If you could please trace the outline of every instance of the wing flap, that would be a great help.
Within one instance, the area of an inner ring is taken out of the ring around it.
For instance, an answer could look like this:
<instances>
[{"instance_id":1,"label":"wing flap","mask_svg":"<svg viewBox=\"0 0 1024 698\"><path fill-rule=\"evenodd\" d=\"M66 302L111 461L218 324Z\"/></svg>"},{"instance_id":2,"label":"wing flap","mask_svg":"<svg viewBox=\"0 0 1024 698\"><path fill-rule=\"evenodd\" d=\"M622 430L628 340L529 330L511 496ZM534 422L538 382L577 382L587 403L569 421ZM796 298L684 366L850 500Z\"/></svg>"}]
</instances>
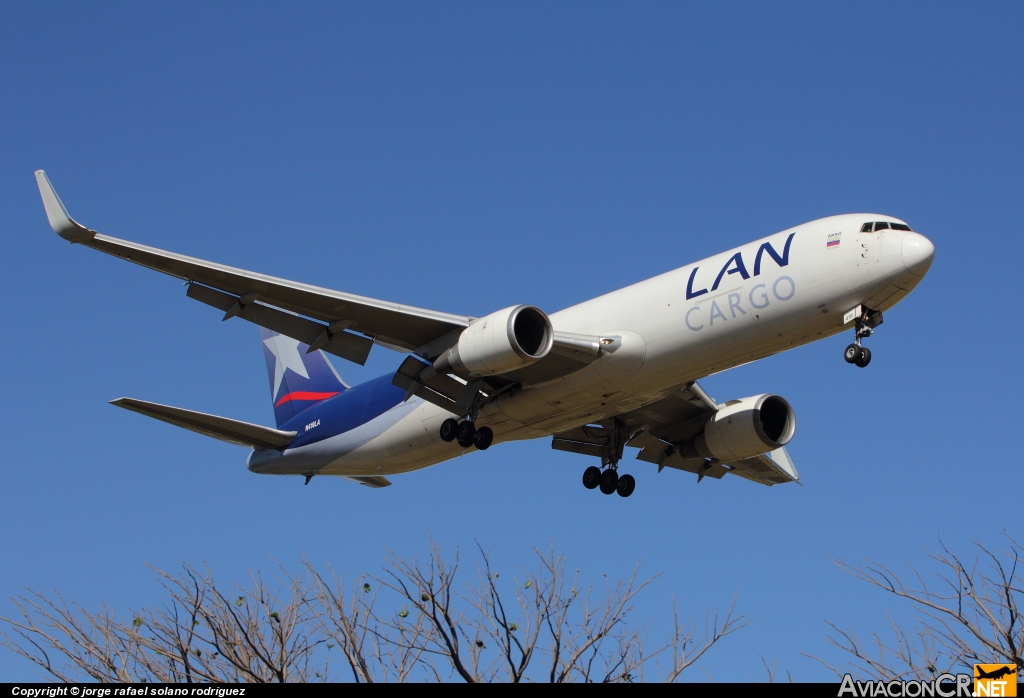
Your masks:
<instances>
[{"instance_id":1,"label":"wing flap","mask_svg":"<svg viewBox=\"0 0 1024 698\"><path fill-rule=\"evenodd\" d=\"M668 444L655 436L645 429L638 432L632 436L626 445L634 448L638 448L643 450L650 449L659 449L664 450L668 448Z\"/></svg>"},{"instance_id":2,"label":"wing flap","mask_svg":"<svg viewBox=\"0 0 1024 698\"><path fill-rule=\"evenodd\" d=\"M188 285L187 296L226 312L225 319L236 316L260 326L361 365L365 364L374 340L341 330L331 332L330 327L251 300L247 303L241 298L194 283Z\"/></svg>"},{"instance_id":3,"label":"wing flap","mask_svg":"<svg viewBox=\"0 0 1024 698\"><path fill-rule=\"evenodd\" d=\"M446 375L436 374L424 384L418 377L428 365L410 355L403 362L392 379L392 385L407 391L407 396L415 395L442 408L458 416L465 412L457 406L456 397L448 397L448 393L453 393L457 390L461 391L465 386ZM459 388L453 388L453 384Z\"/></svg>"},{"instance_id":4,"label":"wing flap","mask_svg":"<svg viewBox=\"0 0 1024 698\"><path fill-rule=\"evenodd\" d=\"M698 475L698 481L704 477L710 477L716 479L720 479L731 470L720 463L713 462L709 462L699 459L683 459L677 453L661 461L661 466L671 468L682 471L693 473Z\"/></svg>"},{"instance_id":5,"label":"wing flap","mask_svg":"<svg viewBox=\"0 0 1024 698\"><path fill-rule=\"evenodd\" d=\"M349 476L347 478L365 486L373 488L381 488L390 486L392 483L387 479L381 476Z\"/></svg>"},{"instance_id":6,"label":"wing flap","mask_svg":"<svg viewBox=\"0 0 1024 698\"><path fill-rule=\"evenodd\" d=\"M790 482L799 482L799 476L787 451L783 447L774 451L749 458L727 463L731 473L768 486Z\"/></svg>"},{"instance_id":7,"label":"wing flap","mask_svg":"<svg viewBox=\"0 0 1024 698\"><path fill-rule=\"evenodd\" d=\"M266 449L281 449L293 440L298 433L293 431L283 431L245 422L175 407L129 398L123 397L112 401L111 404L161 421L233 444Z\"/></svg>"},{"instance_id":8,"label":"wing flap","mask_svg":"<svg viewBox=\"0 0 1024 698\"><path fill-rule=\"evenodd\" d=\"M602 458L606 458L608 453L608 447L597 444L554 438L551 445L553 449Z\"/></svg>"},{"instance_id":9,"label":"wing flap","mask_svg":"<svg viewBox=\"0 0 1024 698\"><path fill-rule=\"evenodd\" d=\"M467 384L459 381L446 374L425 371L429 366L413 356L409 356L403 362L397 371L402 377L419 381L434 391L454 402L458 401L463 395L467 389ZM408 383L401 385L394 383L397 387L408 388ZM425 373L430 373L429 377L423 378Z\"/></svg>"},{"instance_id":10,"label":"wing flap","mask_svg":"<svg viewBox=\"0 0 1024 698\"><path fill-rule=\"evenodd\" d=\"M568 441L573 441L605 446L609 444L612 432L601 425L595 424L588 424L555 434L555 438Z\"/></svg>"}]
</instances>

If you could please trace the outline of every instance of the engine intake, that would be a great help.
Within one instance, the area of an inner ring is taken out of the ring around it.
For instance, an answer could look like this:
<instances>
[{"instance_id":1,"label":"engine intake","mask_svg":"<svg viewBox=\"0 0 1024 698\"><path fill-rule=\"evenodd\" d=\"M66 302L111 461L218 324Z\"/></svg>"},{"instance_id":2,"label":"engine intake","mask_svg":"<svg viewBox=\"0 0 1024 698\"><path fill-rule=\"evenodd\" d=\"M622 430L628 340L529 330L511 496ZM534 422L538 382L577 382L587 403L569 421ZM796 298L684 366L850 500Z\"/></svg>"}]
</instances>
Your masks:
<instances>
[{"instance_id":1,"label":"engine intake","mask_svg":"<svg viewBox=\"0 0 1024 698\"><path fill-rule=\"evenodd\" d=\"M433 366L439 372L454 372L462 376L471 377L495 375L509 372L533 363L547 355L553 346L554 332L550 320L542 310L532 306L520 305L507 308L475 320L462 332L457 343L440 356Z\"/></svg>"},{"instance_id":2,"label":"engine intake","mask_svg":"<svg viewBox=\"0 0 1024 698\"><path fill-rule=\"evenodd\" d=\"M697 436L677 448L684 458L705 458L728 462L747 458L782 447L790 441L795 433L796 423L794 411L786 400L776 395L764 394L730 401L722 405Z\"/></svg>"}]
</instances>

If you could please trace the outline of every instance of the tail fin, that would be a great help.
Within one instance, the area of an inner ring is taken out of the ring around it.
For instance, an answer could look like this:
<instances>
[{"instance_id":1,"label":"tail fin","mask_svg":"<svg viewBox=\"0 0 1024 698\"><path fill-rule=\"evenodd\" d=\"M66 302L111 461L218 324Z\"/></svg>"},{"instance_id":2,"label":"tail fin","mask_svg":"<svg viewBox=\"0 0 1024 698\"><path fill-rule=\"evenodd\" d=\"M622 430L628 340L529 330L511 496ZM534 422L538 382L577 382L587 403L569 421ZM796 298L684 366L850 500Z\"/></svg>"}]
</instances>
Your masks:
<instances>
[{"instance_id":1,"label":"tail fin","mask_svg":"<svg viewBox=\"0 0 1024 698\"><path fill-rule=\"evenodd\" d=\"M261 327L260 331L267 367L276 422L279 429L296 416L316 403L334 396L349 388L338 375L324 353L319 350L307 353L309 346L296 340Z\"/></svg>"}]
</instances>

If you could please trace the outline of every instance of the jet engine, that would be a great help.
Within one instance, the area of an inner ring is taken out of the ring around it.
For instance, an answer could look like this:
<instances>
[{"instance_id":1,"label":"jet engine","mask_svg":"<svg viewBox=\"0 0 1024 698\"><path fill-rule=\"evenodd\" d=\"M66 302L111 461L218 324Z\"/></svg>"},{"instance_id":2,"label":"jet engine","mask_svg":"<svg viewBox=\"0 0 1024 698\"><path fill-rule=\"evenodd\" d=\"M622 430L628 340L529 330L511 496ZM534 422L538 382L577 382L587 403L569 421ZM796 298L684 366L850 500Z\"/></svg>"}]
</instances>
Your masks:
<instances>
[{"instance_id":1,"label":"jet engine","mask_svg":"<svg viewBox=\"0 0 1024 698\"><path fill-rule=\"evenodd\" d=\"M531 364L546 356L553 346L554 331L550 320L542 310L532 306L520 305L507 308L475 320L461 333L457 343L440 356L434 363L434 369L439 372L452 372L467 377L487 376L506 373Z\"/></svg>"},{"instance_id":2,"label":"jet engine","mask_svg":"<svg viewBox=\"0 0 1024 698\"><path fill-rule=\"evenodd\" d=\"M787 401L778 395L763 394L730 401L721 406L698 435L678 447L680 454L685 458L704 458L727 462L744 459L782 447L792 439L796 427L795 414Z\"/></svg>"}]
</instances>

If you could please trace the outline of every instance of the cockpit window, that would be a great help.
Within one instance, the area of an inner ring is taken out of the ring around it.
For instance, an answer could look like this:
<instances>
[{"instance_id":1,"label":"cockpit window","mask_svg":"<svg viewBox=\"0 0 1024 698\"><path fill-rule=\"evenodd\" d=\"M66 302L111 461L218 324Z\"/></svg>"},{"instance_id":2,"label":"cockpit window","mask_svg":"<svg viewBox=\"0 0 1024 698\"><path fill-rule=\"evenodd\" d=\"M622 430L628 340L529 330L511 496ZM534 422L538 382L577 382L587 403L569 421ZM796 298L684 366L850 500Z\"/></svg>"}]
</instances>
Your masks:
<instances>
[{"instance_id":1,"label":"cockpit window","mask_svg":"<svg viewBox=\"0 0 1024 698\"><path fill-rule=\"evenodd\" d=\"M888 229L913 232L911 228L908 225L900 223L878 222L869 222L863 224L859 231L863 233L869 233L873 231L878 231Z\"/></svg>"}]
</instances>

